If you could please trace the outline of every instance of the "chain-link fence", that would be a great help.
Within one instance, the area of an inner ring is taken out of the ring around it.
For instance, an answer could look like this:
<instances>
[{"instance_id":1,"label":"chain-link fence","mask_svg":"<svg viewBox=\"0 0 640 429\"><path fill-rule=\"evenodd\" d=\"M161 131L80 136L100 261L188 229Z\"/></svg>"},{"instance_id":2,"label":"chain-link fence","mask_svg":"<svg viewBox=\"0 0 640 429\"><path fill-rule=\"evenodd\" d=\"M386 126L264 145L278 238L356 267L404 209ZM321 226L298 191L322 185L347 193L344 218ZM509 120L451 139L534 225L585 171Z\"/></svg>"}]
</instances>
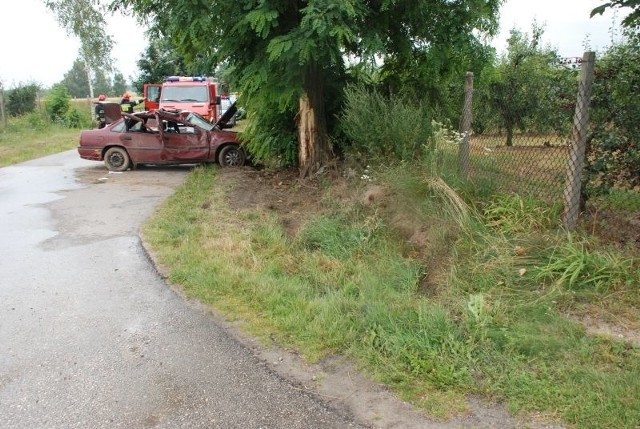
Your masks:
<instances>
[{"instance_id":1,"label":"chain-link fence","mask_svg":"<svg viewBox=\"0 0 640 429\"><path fill-rule=\"evenodd\" d=\"M584 202L582 188L586 149L588 140L587 132L592 84L594 72L595 54L587 51L582 59L580 69L572 71L559 64L557 70L549 69L544 73L532 73L523 76L509 75L474 90L473 75L468 72L465 85L465 101L461 124L461 131L464 137L460 152L460 167L464 175L477 184L501 192L530 196L551 205L562 207L564 226L570 230L575 228Z\"/></svg>"}]
</instances>

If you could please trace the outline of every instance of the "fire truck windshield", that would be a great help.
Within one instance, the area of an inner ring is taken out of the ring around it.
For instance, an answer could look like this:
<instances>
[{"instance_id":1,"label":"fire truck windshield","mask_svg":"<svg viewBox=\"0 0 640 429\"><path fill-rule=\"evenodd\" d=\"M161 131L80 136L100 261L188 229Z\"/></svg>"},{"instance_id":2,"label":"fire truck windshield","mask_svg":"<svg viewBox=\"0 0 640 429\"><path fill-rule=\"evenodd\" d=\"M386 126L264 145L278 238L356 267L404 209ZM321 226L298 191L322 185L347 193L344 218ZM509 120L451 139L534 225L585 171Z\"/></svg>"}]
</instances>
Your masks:
<instances>
[{"instance_id":1,"label":"fire truck windshield","mask_svg":"<svg viewBox=\"0 0 640 429\"><path fill-rule=\"evenodd\" d=\"M162 101L175 102L208 102L208 88L205 86L191 86L181 85L179 86L165 86L162 90Z\"/></svg>"}]
</instances>

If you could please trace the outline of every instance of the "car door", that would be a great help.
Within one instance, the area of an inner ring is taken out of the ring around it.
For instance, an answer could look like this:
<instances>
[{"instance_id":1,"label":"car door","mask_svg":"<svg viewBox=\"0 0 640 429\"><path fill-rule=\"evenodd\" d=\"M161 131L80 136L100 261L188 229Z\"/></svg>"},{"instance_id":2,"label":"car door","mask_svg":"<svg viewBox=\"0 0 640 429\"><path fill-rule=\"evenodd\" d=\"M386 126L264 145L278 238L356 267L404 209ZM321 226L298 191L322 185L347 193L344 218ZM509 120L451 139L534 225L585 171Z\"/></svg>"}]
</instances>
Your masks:
<instances>
[{"instance_id":1,"label":"car door","mask_svg":"<svg viewBox=\"0 0 640 429\"><path fill-rule=\"evenodd\" d=\"M131 159L134 164L147 162L150 163L160 162L162 159L162 152L163 146L161 136L156 124L156 120L155 116L149 115L121 113L125 122L125 130L120 137L120 141L127 151Z\"/></svg>"},{"instance_id":2,"label":"car door","mask_svg":"<svg viewBox=\"0 0 640 429\"><path fill-rule=\"evenodd\" d=\"M208 135L200 129L182 121L177 116L166 114L158 114L162 138L163 148L163 152L162 156L165 161L182 162L200 161L207 160L209 156L209 148Z\"/></svg>"}]
</instances>

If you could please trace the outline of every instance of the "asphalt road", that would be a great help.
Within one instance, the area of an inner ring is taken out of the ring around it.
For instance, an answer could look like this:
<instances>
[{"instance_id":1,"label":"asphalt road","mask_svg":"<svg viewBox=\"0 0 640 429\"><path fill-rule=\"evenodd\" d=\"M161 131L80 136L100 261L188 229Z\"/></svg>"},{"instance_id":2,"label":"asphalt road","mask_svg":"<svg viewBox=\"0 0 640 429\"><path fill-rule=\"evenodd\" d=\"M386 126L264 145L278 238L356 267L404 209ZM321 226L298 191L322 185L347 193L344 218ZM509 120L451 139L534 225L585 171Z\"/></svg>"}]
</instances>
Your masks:
<instances>
[{"instance_id":1,"label":"asphalt road","mask_svg":"<svg viewBox=\"0 0 640 429\"><path fill-rule=\"evenodd\" d=\"M0 170L0 428L23 428L341 428L360 427L352 418L275 374L252 350L234 339L210 315L182 299L160 278L147 258L137 235L140 225L183 180L189 168L151 168L110 175L101 163L80 160L74 150Z\"/></svg>"}]
</instances>

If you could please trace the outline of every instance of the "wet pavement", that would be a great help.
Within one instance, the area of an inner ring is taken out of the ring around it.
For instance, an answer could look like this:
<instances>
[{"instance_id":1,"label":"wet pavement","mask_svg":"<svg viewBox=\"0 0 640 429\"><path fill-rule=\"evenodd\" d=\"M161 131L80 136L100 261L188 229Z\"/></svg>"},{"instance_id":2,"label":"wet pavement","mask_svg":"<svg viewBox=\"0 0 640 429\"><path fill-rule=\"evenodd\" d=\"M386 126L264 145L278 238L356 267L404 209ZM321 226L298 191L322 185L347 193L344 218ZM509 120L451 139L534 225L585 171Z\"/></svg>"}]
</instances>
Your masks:
<instances>
[{"instance_id":1,"label":"wet pavement","mask_svg":"<svg viewBox=\"0 0 640 429\"><path fill-rule=\"evenodd\" d=\"M274 373L252 350L236 340L206 312L187 302L164 283L147 258L137 234L142 223L185 178L189 167L149 168L110 175L101 163L80 160L74 150L0 170L0 375L0 428L337 428L360 427L352 418Z\"/></svg>"}]
</instances>

